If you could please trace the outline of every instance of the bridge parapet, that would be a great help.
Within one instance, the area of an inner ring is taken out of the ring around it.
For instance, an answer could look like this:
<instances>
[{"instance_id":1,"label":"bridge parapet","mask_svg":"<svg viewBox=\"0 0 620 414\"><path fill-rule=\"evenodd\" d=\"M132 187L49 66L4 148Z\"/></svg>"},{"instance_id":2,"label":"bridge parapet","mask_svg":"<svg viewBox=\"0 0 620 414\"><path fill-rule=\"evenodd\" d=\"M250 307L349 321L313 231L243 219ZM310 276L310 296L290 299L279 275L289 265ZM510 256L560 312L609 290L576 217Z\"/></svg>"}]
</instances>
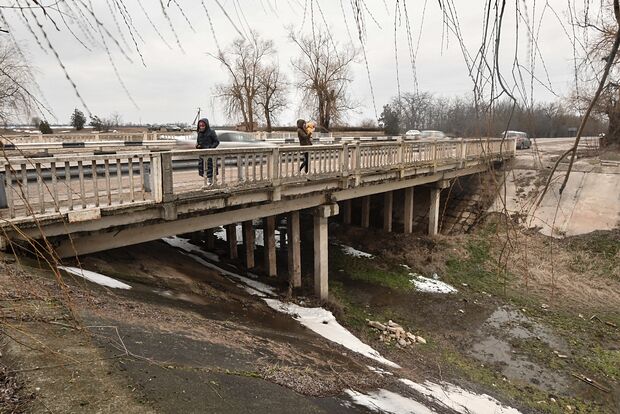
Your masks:
<instances>
[{"instance_id":1,"label":"bridge parapet","mask_svg":"<svg viewBox=\"0 0 620 414\"><path fill-rule=\"evenodd\" d=\"M397 178L417 174L422 167L433 173L440 166L448 165L455 169L488 161L510 158L515 154L515 139L489 139L485 140L408 141L362 142L306 146L285 146L273 148L187 150L155 153L137 152L108 155L84 155L42 158L8 158L0 161L0 214L4 227L36 218L66 216L68 220L88 217L75 214L78 210L111 209L130 205L169 203L185 198L214 197L261 188L269 189L272 201L279 200L283 188L297 188L299 194L303 194L308 181L318 182L322 179L341 179L343 187L358 186L368 177L384 173L395 173ZM202 160L205 172L201 179L196 172L198 160ZM308 161L308 173L299 167L307 154Z\"/></svg>"}]
</instances>

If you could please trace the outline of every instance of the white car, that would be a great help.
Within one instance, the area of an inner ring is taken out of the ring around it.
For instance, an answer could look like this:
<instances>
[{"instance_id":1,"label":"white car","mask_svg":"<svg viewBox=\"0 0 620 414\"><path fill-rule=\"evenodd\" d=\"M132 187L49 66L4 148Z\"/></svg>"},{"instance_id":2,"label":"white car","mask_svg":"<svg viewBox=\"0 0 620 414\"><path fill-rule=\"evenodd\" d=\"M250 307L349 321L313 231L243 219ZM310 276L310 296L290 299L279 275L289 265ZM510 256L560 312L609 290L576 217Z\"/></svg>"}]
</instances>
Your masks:
<instances>
[{"instance_id":1,"label":"white car","mask_svg":"<svg viewBox=\"0 0 620 414\"><path fill-rule=\"evenodd\" d=\"M405 134L406 137L409 138L419 138L420 134L420 131L418 130L412 129L414 130L408 130Z\"/></svg>"}]
</instances>

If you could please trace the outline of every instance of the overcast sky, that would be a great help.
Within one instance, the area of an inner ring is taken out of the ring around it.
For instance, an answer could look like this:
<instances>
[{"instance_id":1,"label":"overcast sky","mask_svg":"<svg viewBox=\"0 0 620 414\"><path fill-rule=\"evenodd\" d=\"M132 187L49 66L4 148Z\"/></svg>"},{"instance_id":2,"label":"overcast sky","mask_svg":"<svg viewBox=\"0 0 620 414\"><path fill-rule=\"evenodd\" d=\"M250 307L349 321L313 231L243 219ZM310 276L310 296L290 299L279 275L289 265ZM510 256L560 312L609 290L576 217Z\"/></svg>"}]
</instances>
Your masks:
<instances>
[{"instance_id":1,"label":"overcast sky","mask_svg":"<svg viewBox=\"0 0 620 414\"><path fill-rule=\"evenodd\" d=\"M226 81L226 73L206 52L217 53L217 48L201 0L179 0L195 31L187 23L175 7L168 10L184 50L179 49L157 0L141 0L149 9L149 15L167 42L161 40L140 9L138 0L124 0L141 38L137 38L146 66L142 64L134 49L130 55L133 63L128 62L109 39L107 43L121 78L132 99L126 93L101 45L88 51L61 25L61 32L47 31L70 75L91 112L104 118L117 111L125 121L148 123L192 122L198 107L216 124L228 123L214 97L214 85ZM292 25L297 33L311 33L311 26L325 26L321 11L335 39L345 48L352 40L359 46L354 17L349 0L219 0L233 22L229 21L215 0L204 0L212 19L218 43L224 48L236 37L252 28L265 38L273 40L278 51L277 60L290 79L295 79L289 62L298 52L287 39L286 27ZM416 64L419 90L448 97L472 92L473 84L468 75L462 51L454 35L445 31L437 0L407 0L406 4L415 48L419 42ZM538 36L538 48L545 61L544 68L539 55L534 69L537 77L547 83L547 76L555 93L562 95L571 91L573 75L573 53L571 43L557 17L567 24L566 0L549 0L547 9L542 1L524 0L521 12L531 22L542 22ZM366 49L377 112L397 93L397 83L394 41L394 0L365 0L376 22L366 15ZM10 12L7 15L15 35L28 52L37 72L37 79L46 100L60 123L66 123L74 107L85 110L51 52L44 53L25 28L18 15ZM459 0L454 2L465 46L473 56L481 44L485 0ZM518 41L515 37L514 0L507 8L501 55L509 83L513 84L510 68L517 43L520 61L528 67L528 28L521 22ZM365 66L361 61L353 67L352 97L362 104L358 112L349 114L349 123L376 116ZM406 26L404 14L396 29L401 92L414 91L414 77L410 61ZM279 118L279 124L293 124L298 116L310 118L312 114L299 107L299 94L292 93L290 106ZM97 0L97 13L113 35L123 42L105 2ZM546 101L555 99L553 94L537 83L534 87L534 99ZM76 21L70 26L83 38ZM131 39L125 31L124 38L131 44ZM314 4L314 14L310 14L310 3ZM304 3L308 8L304 22ZM529 78L525 82L529 90Z\"/></svg>"}]
</instances>

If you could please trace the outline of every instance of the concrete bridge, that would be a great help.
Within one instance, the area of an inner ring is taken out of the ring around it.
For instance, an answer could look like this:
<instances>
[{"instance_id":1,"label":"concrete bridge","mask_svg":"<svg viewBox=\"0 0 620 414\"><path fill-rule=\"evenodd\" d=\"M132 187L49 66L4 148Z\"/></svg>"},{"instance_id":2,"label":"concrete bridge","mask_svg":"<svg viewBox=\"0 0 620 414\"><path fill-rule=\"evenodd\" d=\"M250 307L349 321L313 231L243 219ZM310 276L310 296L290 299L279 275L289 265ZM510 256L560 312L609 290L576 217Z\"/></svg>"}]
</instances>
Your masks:
<instances>
[{"instance_id":1,"label":"concrete bridge","mask_svg":"<svg viewBox=\"0 0 620 414\"><path fill-rule=\"evenodd\" d=\"M314 272L315 293L323 300L328 297L328 219L341 213L344 223L351 223L353 206L358 206L360 224L368 228L370 221L370 196L381 195L383 226L386 231L392 231L394 191L403 192L403 232L412 232L416 188L428 192L428 231L432 236L438 232L440 195L453 179L487 170L495 163L515 157L515 140L487 139L476 140L356 142L306 147L284 146L273 148L225 149L153 152L141 151L101 155L67 155L44 158L5 157L0 166L4 186L0 186L0 242L5 248L14 241L37 251L51 246L60 258L90 253L158 239L168 236L227 226L230 258L238 259L236 225L242 222L245 265L249 268L256 267L253 220L262 219L264 232L264 270L270 276L277 275L275 233L277 216L286 215L288 272L294 287L301 286L300 211L311 213L313 218ZM198 175L196 165L198 158L214 168L212 180ZM310 159L309 173L298 170L305 151Z\"/></svg>"}]
</instances>

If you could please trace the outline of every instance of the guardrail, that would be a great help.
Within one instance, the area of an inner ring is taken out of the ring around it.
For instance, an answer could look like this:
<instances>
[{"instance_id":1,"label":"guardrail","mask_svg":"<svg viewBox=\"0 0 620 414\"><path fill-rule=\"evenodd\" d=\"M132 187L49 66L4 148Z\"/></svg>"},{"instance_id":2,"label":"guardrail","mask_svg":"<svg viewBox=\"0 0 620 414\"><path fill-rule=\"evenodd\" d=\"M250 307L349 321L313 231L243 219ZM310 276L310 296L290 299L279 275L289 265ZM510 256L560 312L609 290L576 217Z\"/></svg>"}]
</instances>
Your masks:
<instances>
[{"instance_id":1,"label":"guardrail","mask_svg":"<svg viewBox=\"0 0 620 414\"><path fill-rule=\"evenodd\" d=\"M60 213L149 202L156 203L173 201L180 193L201 190L215 194L224 190L228 192L245 190L257 187L276 187L282 184L304 184L310 176L316 179L353 176L357 178L378 172L395 171L455 163L458 167L471 160L485 161L512 157L515 153L515 140L458 140L434 142L406 141L344 143L335 145L291 146L266 148L190 150L153 153L144 152L107 155L82 155L42 158L11 158L0 160L0 219L16 219L52 213ZM203 161L205 173L201 179L196 172L198 159ZM309 172L299 168L307 153Z\"/></svg>"}]
</instances>

